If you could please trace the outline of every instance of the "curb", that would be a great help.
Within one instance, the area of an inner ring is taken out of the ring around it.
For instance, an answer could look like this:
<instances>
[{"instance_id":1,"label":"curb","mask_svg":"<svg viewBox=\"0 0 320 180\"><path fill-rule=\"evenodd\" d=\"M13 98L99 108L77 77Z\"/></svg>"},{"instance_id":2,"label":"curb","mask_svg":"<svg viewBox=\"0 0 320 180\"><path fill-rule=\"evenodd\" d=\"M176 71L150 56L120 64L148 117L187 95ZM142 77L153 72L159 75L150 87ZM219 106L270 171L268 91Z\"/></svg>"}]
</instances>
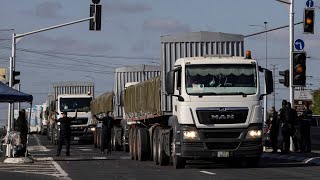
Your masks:
<instances>
[{"instance_id":1,"label":"curb","mask_svg":"<svg viewBox=\"0 0 320 180\"><path fill-rule=\"evenodd\" d=\"M316 165L320 165L320 157L307 157L299 156L287 155L275 154L267 153L263 153L261 156L261 158L279 159L282 160L291 160L305 163L306 164Z\"/></svg>"}]
</instances>

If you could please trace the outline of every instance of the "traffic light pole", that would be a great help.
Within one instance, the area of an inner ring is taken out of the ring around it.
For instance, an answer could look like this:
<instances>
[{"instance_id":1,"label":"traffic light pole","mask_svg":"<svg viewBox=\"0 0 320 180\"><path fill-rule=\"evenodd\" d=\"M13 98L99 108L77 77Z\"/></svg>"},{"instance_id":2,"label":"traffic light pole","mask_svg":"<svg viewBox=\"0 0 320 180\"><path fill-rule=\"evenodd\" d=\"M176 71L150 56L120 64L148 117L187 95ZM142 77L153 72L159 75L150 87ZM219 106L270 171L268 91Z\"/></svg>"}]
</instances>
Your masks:
<instances>
[{"instance_id":1,"label":"traffic light pole","mask_svg":"<svg viewBox=\"0 0 320 180\"><path fill-rule=\"evenodd\" d=\"M294 43L294 0L291 0L290 7L290 11L289 16L290 22L289 26L290 30L290 39L289 44L290 50L289 54L290 60L290 65L289 82L290 96L290 100L292 108L294 107L294 95L293 78L293 71L292 73L293 67L293 56L292 54L294 46L293 41Z\"/></svg>"},{"instance_id":2,"label":"traffic light pole","mask_svg":"<svg viewBox=\"0 0 320 180\"><path fill-rule=\"evenodd\" d=\"M93 19L95 22L95 16L75 21L54 26L37 30L21 34L17 34L13 33L12 36L12 54L10 58L10 63L9 82L9 87L13 87L14 86L13 81L13 72L15 71L16 53L16 43L22 38L29 35L54 29L79 23ZM13 112L14 108L13 103L9 103L8 110L8 122L7 133L9 133L13 130L14 126L14 122L13 120L14 114ZM12 155L11 151L12 149L11 145L9 144L7 147L6 155L7 157L11 157Z\"/></svg>"}]
</instances>

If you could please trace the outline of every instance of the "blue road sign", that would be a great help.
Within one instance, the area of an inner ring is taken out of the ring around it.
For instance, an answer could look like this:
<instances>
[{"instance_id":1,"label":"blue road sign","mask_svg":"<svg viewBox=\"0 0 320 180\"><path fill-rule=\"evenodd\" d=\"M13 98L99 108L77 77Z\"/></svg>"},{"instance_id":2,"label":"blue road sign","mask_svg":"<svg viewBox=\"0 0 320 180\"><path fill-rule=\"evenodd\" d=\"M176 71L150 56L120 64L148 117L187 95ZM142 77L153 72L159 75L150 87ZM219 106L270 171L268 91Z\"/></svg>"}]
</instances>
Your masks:
<instances>
[{"instance_id":1,"label":"blue road sign","mask_svg":"<svg viewBox=\"0 0 320 180\"><path fill-rule=\"evenodd\" d=\"M294 44L294 45L297 50L301 50L305 48L304 47L305 45L303 40L299 39L297 39Z\"/></svg>"},{"instance_id":2,"label":"blue road sign","mask_svg":"<svg viewBox=\"0 0 320 180\"><path fill-rule=\"evenodd\" d=\"M314 4L313 0L307 0L306 2L306 6L309 7L313 7L314 5Z\"/></svg>"}]
</instances>

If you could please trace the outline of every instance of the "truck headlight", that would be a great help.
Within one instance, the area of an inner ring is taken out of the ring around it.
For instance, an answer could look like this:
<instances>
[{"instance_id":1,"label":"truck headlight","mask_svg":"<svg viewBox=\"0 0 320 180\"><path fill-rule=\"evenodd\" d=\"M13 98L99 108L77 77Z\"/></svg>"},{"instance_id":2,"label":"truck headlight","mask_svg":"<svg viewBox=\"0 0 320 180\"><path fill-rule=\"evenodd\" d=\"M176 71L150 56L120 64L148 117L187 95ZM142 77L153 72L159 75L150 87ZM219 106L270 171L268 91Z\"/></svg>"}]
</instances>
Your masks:
<instances>
[{"instance_id":1,"label":"truck headlight","mask_svg":"<svg viewBox=\"0 0 320 180\"><path fill-rule=\"evenodd\" d=\"M198 131L184 131L183 134L183 139L196 140L200 140L199 136L197 132Z\"/></svg>"},{"instance_id":2,"label":"truck headlight","mask_svg":"<svg viewBox=\"0 0 320 180\"><path fill-rule=\"evenodd\" d=\"M246 139L250 139L261 138L262 136L262 130L249 130L247 133Z\"/></svg>"},{"instance_id":3,"label":"truck headlight","mask_svg":"<svg viewBox=\"0 0 320 180\"><path fill-rule=\"evenodd\" d=\"M62 123L58 122L57 121L57 125L60 125Z\"/></svg>"},{"instance_id":4,"label":"truck headlight","mask_svg":"<svg viewBox=\"0 0 320 180\"><path fill-rule=\"evenodd\" d=\"M97 129L93 127L91 128L89 129L94 132L94 131Z\"/></svg>"}]
</instances>

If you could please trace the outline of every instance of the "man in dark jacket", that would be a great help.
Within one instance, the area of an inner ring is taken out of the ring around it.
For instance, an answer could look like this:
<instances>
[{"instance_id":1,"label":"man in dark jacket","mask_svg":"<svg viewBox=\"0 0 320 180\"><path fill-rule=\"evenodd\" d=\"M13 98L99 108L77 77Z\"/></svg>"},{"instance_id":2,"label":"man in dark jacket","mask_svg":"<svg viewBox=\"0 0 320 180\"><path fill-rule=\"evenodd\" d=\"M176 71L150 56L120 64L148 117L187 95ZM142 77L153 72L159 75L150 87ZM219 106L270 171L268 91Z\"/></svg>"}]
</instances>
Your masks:
<instances>
[{"instance_id":1,"label":"man in dark jacket","mask_svg":"<svg viewBox=\"0 0 320 180\"><path fill-rule=\"evenodd\" d=\"M113 126L114 120L107 112L107 116L103 117L104 118L99 118L95 115L94 117L99 121L101 121L103 125L102 126L102 141L101 150L101 154L104 154L104 150L106 149L106 144L108 149L107 153L110 154L111 152L111 133Z\"/></svg>"},{"instance_id":2,"label":"man in dark jacket","mask_svg":"<svg viewBox=\"0 0 320 180\"><path fill-rule=\"evenodd\" d=\"M66 146L66 156L70 156L70 145L71 127L71 121L76 119L77 117L77 109L75 112L75 117L71 118L72 117L67 117L67 112L62 112L62 117L55 121L59 123L60 123L60 132L58 144L57 155L55 156L59 156L61 152L62 148L62 143L65 142Z\"/></svg>"},{"instance_id":3,"label":"man in dark jacket","mask_svg":"<svg viewBox=\"0 0 320 180\"><path fill-rule=\"evenodd\" d=\"M286 153L290 152L290 141L291 123L292 125L291 121L292 117L291 119L290 109L287 106L287 102L288 101L284 100L282 102L282 107L280 110L280 118L282 134L283 138L282 153Z\"/></svg>"},{"instance_id":4,"label":"man in dark jacket","mask_svg":"<svg viewBox=\"0 0 320 180\"><path fill-rule=\"evenodd\" d=\"M312 112L309 108L309 104L307 101L304 106L305 110L303 111L301 125L301 152L311 152L311 144L310 129L310 125L312 118Z\"/></svg>"},{"instance_id":5,"label":"man in dark jacket","mask_svg":"<svg viewBox=\"0 0 320 180\"><path fill-rule=\"evenodd\" d=\"M268 128L270 131L270 138L271 144L273 151L271 152L276 153L278 148L277 146L278 142L277 137L278 139L279 125L279 124L277 116L277 112L276 112L274 107L271 107L270 113L269 116L267 123L268 124Z\"/></svg>"},{"instance_id":6,"label":"man in dark jacket","mask_svg":"<svg viewBox=\"0 0 320 180\"><path fill-rule=\"evenodd\" d=\"M299 125L298 119L297 112L294 108L291 108L291 103L289 102L288 101L287 105L290 112L290 121L291 125L290 132L290 136L292 137L293 143L294 148L292 149L296 152L298 152L300 148L299 143L300 140L298 139L300 138Z\"/></svg>"}]
</instances>

